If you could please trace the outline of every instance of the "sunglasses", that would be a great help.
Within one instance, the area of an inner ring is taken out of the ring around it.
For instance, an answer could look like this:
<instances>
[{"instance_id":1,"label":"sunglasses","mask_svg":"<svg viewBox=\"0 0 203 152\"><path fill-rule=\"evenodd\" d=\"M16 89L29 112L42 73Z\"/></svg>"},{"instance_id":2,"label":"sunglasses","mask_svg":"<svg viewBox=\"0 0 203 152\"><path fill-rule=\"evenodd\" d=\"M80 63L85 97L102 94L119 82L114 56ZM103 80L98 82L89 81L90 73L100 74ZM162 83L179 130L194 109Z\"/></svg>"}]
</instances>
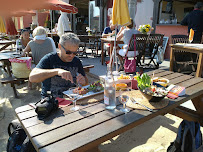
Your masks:
<instances>
[{"instance_id":1,"label":"sunglasses","mask_svg":"<svg viewBox=\"0 0 203 152\"><path fill-rule=\"evenodd\" d=\"M65 49L63 45L60 46L65 50L66 54L71 55L69 54L77 55L78 51L74 52L70 51Z\"/></svg>"}]
</instances>

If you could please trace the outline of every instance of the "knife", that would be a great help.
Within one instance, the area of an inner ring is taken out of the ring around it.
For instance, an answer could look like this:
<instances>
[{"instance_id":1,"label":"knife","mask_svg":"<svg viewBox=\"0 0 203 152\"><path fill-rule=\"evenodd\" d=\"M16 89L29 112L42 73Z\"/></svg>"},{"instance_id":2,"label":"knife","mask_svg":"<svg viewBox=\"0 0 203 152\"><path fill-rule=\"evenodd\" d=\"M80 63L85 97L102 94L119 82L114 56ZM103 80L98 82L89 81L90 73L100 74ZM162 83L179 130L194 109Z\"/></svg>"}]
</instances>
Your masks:
<instances>
[{"instance_id":1,"label":"knife","mask_svg":"<svg viewBox=\"0 0 203 152\"><path fill-rule=\"evenodd\" d=\"M151 112L153 112L153 109L150 108L140 103L133 98L131 97L130 99L134 104L138 104L145 108Z\"/></svg>"}]
</instances>

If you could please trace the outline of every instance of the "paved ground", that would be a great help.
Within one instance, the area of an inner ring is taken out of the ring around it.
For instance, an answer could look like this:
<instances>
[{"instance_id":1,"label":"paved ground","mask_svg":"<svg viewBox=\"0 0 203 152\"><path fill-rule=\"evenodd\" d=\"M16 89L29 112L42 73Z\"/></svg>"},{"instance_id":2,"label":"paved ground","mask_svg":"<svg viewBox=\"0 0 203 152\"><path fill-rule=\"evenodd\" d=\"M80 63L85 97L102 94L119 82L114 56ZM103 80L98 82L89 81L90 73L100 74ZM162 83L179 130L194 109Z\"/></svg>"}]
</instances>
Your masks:
<instances>
[{"instance_id":1,"label":"paved ground","mask_svg":"<svg viewBox=\"0 0 203 152\"><path fill-rule=\"evenodd\" d=\"M14 109L18 107L29 103L30 102L35 102L39 100L40 98L40 87L39 87L36 85L34 85L35 89L34 91L29 91L29 92L21 90L23 89L21 88L27 85L27 82L26 84L22 84L19 86L17 86L17 88L20 93L20 98L18 99L13 98L13 93L11 88L9 85L5 86L0 86L0 116L3 112L5 114L2 118L2 120L0 117L0 126L1 124L0 131L0 152L6 151L6 144L8 139L7 128L8 125L11 120L16 119L15 112L14 114ZM104 75L105 75L106 71L106 65L101 65L100 58L101 57L96 57L90 56L87 58L81 58L81 61L82 59L84 65L87 64L92 64L96 66L94 68L90 70L90 72L99 76ZM168 70L169 68L169 61L167 60L160 65L160 68ZM106 151L105 148L105 146L104 146L100 148L102 151ZM186 105L192 106L191 103L187 103ZM107 149L110 147L106 146L106 150ZM157 119L153 120L156 121L157 121ZM2 73L1 76L2 78ZM140 145L135 145L138 146ZM29 97L28 95L29 93Z\"/></svg>"}]
</instances>

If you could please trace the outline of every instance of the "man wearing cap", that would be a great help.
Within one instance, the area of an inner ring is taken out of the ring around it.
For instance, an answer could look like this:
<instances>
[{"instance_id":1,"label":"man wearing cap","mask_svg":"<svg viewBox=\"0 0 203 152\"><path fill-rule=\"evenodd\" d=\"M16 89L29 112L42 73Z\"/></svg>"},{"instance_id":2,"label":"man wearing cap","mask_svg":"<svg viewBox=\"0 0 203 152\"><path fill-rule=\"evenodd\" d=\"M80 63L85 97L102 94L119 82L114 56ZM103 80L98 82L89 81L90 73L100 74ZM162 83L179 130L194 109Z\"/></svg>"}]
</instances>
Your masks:
<instances>
[{"instance_id":1,"label":"man wearing cap","mask_svg":"<svg viewBox=\"0 0 203 152\"><path fill-rule=\"evenodd\" d=\"M203 11L201 11L201 9L203 5L203 3L201 2L197 2L195 6L194 5L194 10L187 15L181 22L181 25L185 25L188 26L188 32L189 34L191 27L194 31L194 34L193 43L200 43L201 41L203 30Z\"/></svg>"}]
</instances>

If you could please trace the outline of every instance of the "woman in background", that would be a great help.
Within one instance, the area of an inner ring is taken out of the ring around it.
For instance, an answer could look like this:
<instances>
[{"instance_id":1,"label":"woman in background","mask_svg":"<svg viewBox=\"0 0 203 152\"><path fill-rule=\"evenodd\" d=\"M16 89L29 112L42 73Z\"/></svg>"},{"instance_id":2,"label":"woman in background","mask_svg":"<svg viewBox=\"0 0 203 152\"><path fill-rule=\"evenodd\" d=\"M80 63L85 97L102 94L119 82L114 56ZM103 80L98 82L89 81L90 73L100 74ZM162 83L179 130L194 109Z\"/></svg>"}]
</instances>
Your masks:
<instances>
[{"instance_id":1,"label":"woman in background","mask_svg":"<svg viewBox=\"0 0 203 152\"><path fill-rule=\"evenodd\" d=\"M30 37L30 30L26 29L22 29L20 38L16 41L16 51L17 53L19 49L19 51L25 49L29 41L33 39Z\"/></svg>"}]
</instances>

